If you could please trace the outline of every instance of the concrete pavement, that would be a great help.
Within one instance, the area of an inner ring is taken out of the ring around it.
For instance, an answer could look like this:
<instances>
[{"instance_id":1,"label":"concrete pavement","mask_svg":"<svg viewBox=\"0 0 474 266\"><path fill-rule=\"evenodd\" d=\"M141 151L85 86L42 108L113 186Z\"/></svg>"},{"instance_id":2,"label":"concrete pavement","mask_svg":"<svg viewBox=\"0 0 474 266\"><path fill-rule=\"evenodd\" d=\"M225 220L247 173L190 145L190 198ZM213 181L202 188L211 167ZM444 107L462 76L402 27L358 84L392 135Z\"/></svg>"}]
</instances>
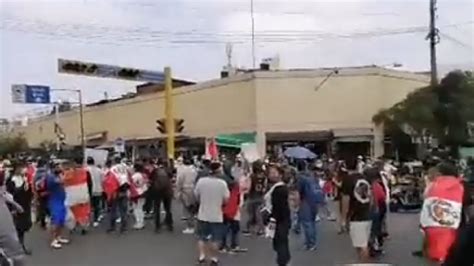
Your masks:
<instances>
[{"instance_id":1,"label":"concrete pavement","mask_svg":"<svg viewBox=\"0 0 474 266\"><path fill-rule=\"evenodd\" d=\"M72 236L72 243L61 250L50 250L48 243L48 237L47 233L38 229L33 230L27 237L28 244L33 249L33 256L28 258L29 265L36 266L119 266L189 266L194 265L197 254L195 246L196 242L194 236L181 234L181 222L176 222L176 232L172 233L164 232L160 234L154 234L151 222L144 231L129 231L123 235L115 234L106 234L104 228L95 229L85 236L76 235ZM303 251L301 236L291 236L292 266L320 265L329 266L355 262L356 255L351 246L349 235L338 235L335 223L324 221L320 223L319 247L317 251L311 252ZM402 266L409 266L428 265L424 261L411 256L411 251L420 247L420 235L418 231L418 214L390 214L389 227L391 237L386 246L386 255L379 261ZM245 254L221 256L222 265L227 266L259 266L274 265L274 254L271 248L271 241L266 239L247 237L241 237L242 246L249 248L249 252Z\"/></svg>"}]
</instances>

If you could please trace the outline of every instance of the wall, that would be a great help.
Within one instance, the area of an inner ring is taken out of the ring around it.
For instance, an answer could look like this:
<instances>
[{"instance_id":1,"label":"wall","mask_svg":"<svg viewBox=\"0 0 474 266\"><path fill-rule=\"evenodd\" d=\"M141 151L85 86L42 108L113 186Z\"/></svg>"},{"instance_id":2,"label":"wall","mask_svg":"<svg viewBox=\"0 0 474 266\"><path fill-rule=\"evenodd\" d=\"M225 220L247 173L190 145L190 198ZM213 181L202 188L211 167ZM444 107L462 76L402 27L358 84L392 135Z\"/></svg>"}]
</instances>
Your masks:
<instances>
[{"instance_id":1,"label":"wall","mask_svg":"<svg viewBox=\"0 0 474 266\"><path fill-rule=\"evenodd\" d=\"M380 75L376 72L365 74L340 73L329 78L318 90L314 90L327 75L317 76L305 75L290 77L282 75L277 78L269 78L265 76L258 77L256 82L257 90L257 119L260 129L269 132L302 131L311 131L341 128L342 129L373 128L372 118L380 109L389 107L405 98L408 93L426 84L424 81Z\"/></svg>"},{"instance_id":2,"label":"wall","mask_svg":"<svg viewBox=\"0 0 474 266\"><path fill-rule=\"evenodd\" d=\"M195 136L210 136L220 133L233 133L255 130L255 92L252 80L247 77L240 77L235 80L220 80L207 82L174 90L175 108L175 118L185 118L185 126L184 135ZM125 139L144 138L150 138L160 136L156 129L156 119L164 117L164 101L162 92L150 95L146 95L102 105L85 108L84 121L86 135L107 131L108 142L120 137ZM16 133L24 133L29 142L30 146L35 147L45 140L55 140L54 129L54 115L34 122L30 122L28 126L14 129ZM79 145L80 141L79 118L77 110L60 114L60 125L67 137L67 144Z\"/></svg>"}]
</instances>

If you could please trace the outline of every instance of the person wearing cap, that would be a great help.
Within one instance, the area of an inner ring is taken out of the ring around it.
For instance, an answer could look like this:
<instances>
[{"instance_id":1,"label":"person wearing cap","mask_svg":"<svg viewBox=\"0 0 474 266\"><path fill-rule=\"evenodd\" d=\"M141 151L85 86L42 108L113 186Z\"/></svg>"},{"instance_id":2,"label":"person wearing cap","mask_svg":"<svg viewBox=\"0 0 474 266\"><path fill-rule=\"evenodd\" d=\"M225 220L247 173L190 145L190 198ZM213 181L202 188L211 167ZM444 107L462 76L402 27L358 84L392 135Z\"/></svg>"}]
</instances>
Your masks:
<instances>
[{"instance_id":1,"label":"person wearing cap","mask_svg":"<svg viewBox=\"0 0 474 266\"><path fill-rule=\"evenodd\" d=\"M218 162L212 162L210 165L210 175L199 179L194 190L197 202L199 203L197 232L199 253L198 264L202 265L206 262L206 258L210 259L210 266L216 266L220 264L217 256L218 245L222 238L223 230L223 217L224 215L222 207L228 201L230 194L228 187L225 181L220 178L222 174L222 165Z\"/></svg>"}]
</instances>

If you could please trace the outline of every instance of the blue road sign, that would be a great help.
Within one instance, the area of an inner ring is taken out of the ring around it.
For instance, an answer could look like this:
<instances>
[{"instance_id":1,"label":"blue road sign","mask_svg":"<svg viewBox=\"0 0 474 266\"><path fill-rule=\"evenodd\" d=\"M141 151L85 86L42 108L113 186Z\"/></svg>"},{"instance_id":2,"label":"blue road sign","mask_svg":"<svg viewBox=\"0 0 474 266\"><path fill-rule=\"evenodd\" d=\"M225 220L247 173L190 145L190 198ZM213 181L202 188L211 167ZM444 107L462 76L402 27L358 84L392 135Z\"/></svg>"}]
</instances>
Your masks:
<instances>
[{"instance_id":1,"label":"blue road sign","mask_svg":"<svg viewBox=\"0 0 474 266\"><path fill-rule=\"evenodd\" d=\"M26 103L37 104L48 104L51 102L50 91L50 87L46 86L36 85L26 85Z\"/></svg>"},{"instance_id":2,"label":"blue road sign","mask_svg":"<svg viewBox=\"0 0 474 266\"><path fill-rule=\"evenodd\" d=\"M51 102L50 91L50 86L35 85L31 85L21 84L19 85L12 85L12 102L15 103L38 104L48 104Z\"/></svg>"}]
</instances>

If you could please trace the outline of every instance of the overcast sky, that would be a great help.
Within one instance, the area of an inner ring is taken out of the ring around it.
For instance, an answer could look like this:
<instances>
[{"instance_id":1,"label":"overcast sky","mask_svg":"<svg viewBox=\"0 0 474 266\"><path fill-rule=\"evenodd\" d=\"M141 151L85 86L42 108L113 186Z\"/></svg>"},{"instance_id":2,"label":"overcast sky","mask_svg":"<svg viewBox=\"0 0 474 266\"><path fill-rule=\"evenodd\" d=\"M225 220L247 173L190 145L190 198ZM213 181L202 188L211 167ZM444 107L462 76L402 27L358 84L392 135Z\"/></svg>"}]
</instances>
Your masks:
<instances>
[{"instance_id":1,"label":"overcast sky","mask_svg":"<svg viewBox=\"0 0 474 266\"><path fill-rule=\"evenodd\" d=\"M92 0L73 1L57 0L6 1L0 0L1 17L0 32L0 117L11 117L26 111L28 107L11 103L10 92L12 83L41 84L63 89L79 88L83 90L87 102L97 101L103 98L106 91L111 98L133 90L136 83L114 80L57 74L57 58L64 58L158 70L167 65L171 66L175 77L200 81L218 77L220 70L227 60L225 50L226 43L233 43L233 64L244 67L252 67L250 0L189 0L185 1L169 0L142 1ZM254 0L254 13L256 33L256 52L257 64L262 58L280 55L281 68L304 68L356 66L372 64L385 65L395 62L403 64L403 69L416 70L427 70L429 66L429 52L426 38L428 21L428 0L279 0ZM474 68L474 0L438 0L438 23L441 34L441 42L438 47L439 62L443 71L455 67ZM54 93L54 98L74 100L74 95Z\"/></svg>"}]
</instances>

